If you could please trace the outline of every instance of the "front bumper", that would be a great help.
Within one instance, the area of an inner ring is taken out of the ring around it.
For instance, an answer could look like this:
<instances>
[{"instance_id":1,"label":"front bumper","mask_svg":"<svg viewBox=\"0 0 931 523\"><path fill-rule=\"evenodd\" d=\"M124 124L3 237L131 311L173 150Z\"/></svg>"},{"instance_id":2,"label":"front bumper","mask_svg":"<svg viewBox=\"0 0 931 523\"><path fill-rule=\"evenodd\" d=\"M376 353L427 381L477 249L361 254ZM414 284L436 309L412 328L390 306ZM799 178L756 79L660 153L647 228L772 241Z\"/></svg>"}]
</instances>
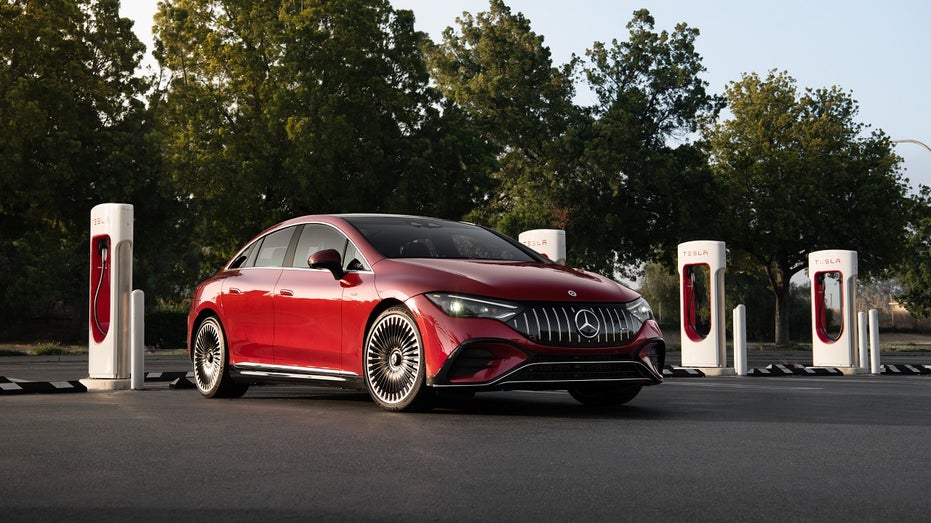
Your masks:
<instances>
[{"instance_id":1,"label":"front bumper","mask_svg":"<svg viewBox=\"0 0 931 523\"><path fill-rule=\"evenodd\" d=\"M661 331L654 320L647 320L635 332L621 327L621 317L615 315L617 327L607 330L613 337L603 336L584 341L557 332L567 323L556 318L568 314L557 308L547 321L542 311L538 311L539 323L534 322L528 335L510 325L493 319L453 318L445 314L423 296L417 296L407 302L420 324L427 367L427 386L441 388L461 388L479 391L519 389L562 390L583 384L654 385L663 382L662 370L665 360L665 344ZM596 312L600 315L602 309L592 308Z\"/></svg>"},{"instance_id":2,"label":"front bumper","mask_svg":"<svg viewBox=\"0 0 931 523\"><path fill-rule=\"evenodd\" d=\"M438 388L456 388L480 391L489 390L562 390L583 384L620 385L655 385L663 382L662 368L665 357L665 344L661 338L647 339L636 351L593 355L553 354L537 354L502 340L487 339L470 341L455 351L435 376L428 377L427 385Z\"/></svg>"}]
</instances>

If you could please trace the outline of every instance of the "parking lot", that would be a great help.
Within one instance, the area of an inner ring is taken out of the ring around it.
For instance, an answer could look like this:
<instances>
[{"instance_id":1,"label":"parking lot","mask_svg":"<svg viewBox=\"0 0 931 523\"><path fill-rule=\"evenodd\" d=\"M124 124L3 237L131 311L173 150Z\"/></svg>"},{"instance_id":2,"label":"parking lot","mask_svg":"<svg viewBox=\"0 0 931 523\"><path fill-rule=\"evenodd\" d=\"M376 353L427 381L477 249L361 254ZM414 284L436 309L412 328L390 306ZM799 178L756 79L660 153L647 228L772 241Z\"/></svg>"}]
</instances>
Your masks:
<instances>
[{"instance_id":1,"label":"parking lot","mask_svg":"<svg viewBox=\"0 0 931 523\"><path fill-rule=\"evenodd\" d=\"M345 521L606 520L660 518L701 520L926 520L929 509L931 376L759 377L674 378L646 390L628 406L607 410L586 409L561 392L504 392L479 395L473 401L419 414L391 414L376 407L364 394L311 387L279 386L255 387L238 400L205 400L193 389L172 389L166 381L148 381L143 391L0 396L0 468L0 508L4 521L66 520L77 521L196 519L232 521L279 520ZM57 358L0 358L0 376L55 379L81 378L81 356ZM186 371L185 356L148 357L146 372Z\"/></svg>"}]
</instances>

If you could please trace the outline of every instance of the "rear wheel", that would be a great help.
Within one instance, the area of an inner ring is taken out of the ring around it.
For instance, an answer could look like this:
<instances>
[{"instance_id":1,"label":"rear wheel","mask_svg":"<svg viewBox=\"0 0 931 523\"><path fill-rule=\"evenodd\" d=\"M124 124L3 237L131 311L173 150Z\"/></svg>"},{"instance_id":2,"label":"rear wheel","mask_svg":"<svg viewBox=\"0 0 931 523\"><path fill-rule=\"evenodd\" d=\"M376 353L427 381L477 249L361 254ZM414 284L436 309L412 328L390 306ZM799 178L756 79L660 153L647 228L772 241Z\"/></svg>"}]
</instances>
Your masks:
<instances>
[{"instance_id":1,"label":"rear wheel","mask_svg":"<svg viewBox=\"0 0 931 523\"><path fill-rule=\"evenodd\" d=\"M366 387L374 401L383 408L390 411L411 410L427 406L430 394L425 385L425 367L422 340L415 321L410 313L406 308L398 306L387 309L377 317L366 337L363 352Z\"/></svg>"},{"instance_id":2,"label":"rear wheel","mask_svg":"<svg viewBox=\"0 0 931 523\"><path fill-rule=\"evenodd\" d=\"M571 396L582 404L590 406L603 407L623 405L632 400L637 396L642 388L642 385L630 385L626 386L608 388L602 387L588 387L582 386L568 389L568 391Z\"/></svg>"},{"instance_id":3,"label":"rear wheel","mask_svg":"<svg viewBox=\"0 0 931 523\"><path fill-rule=\"evenodd\" d=\"M248 385L233 382L229 374L228 350L222 326L216 317L210 316L203 321L199 326L193 341L193 363L195 383L200 392L206 397L240 397L247 391Z\"/></svg>"}]
</instances>

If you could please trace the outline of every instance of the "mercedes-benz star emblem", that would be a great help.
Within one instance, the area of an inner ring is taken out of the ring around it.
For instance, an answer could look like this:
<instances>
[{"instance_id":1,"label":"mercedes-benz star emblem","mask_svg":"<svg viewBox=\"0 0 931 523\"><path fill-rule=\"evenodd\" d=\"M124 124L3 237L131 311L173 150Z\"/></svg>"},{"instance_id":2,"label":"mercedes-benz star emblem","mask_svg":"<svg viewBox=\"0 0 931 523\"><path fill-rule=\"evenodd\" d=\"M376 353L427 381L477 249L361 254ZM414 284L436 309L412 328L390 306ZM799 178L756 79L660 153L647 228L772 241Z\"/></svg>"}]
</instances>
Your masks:
<instances>
[{"instance_id":1,"label":"mercedes-benz star emblem","mask_svg":"<svg viewBox=\"0 0 931 523\"><path fill-rule=\"evenodd\" d=\"M588 339L595 338L599 334L601 325L598 317L592 309L580 309L575 315L575 323L580 334L582 336Z\"/></svg>"},{"instance_id":2,"label":"mercedes-benz star emblem","mask_svg":"<svg viewBox=\"0 0 931 523\"><path fill-rule=\"evenodd\" d=\"M568 290L568 294L573 297L576 297L577 295L576 291L572 290Z\"/></svg>"}]
</instances>

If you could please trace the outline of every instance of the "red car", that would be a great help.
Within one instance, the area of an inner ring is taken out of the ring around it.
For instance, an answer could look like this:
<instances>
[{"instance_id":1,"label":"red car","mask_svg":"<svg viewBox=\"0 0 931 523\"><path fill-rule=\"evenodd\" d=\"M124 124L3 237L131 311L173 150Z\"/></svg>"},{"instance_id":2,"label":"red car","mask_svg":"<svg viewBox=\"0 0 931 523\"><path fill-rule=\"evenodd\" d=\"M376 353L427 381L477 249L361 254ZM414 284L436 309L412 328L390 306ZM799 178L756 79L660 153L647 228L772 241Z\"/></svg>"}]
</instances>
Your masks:
<instances>
[{"instance_id":1,"label":"red car","mask_svg":"<svg viewBox=\"0 0 931 523\"><path fill-rule=\"evenodd\" d=\"M234 397L243 395L250 384L287 381L367 390L379 406L394 411L428 407L437 396L507 389L566 390L584 405L617 405L632 400L645 385L661 384L666 345L648 304L636 292L601 276L555 264L513 239L477 225L415 216L351 214L307 216L286 221L263 231L214 276L197 287L188 319L189 347L197 387L206 397Z\"/></svg>"}]
</instances>

